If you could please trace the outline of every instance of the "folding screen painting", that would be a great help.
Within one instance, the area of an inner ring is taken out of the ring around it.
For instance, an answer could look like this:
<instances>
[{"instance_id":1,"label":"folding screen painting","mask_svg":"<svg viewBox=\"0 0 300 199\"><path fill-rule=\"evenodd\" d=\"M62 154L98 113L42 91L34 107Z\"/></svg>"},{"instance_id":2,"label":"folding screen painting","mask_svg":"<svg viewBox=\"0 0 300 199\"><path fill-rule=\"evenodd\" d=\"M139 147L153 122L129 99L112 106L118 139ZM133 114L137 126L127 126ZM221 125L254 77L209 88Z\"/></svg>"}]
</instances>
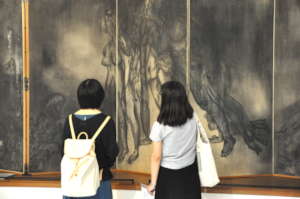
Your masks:
<instances>
[{"instance_id":1,"label":"folding screen painting","mask_svg":"<svg viewBox=\"0 0 300 199\"><path fill-rule=\"evenodd\" d=\"M160 102L159 95L159 90L162 83L168 80L177 80L185 84L186 68L186 32L187 6L186 1L178 0L118 0L118 27L119 31L118 38L119 53L118 78L118 100L119 108L118 112L119 126L119 140L120 152L118 160L117 168L139 171L149 172L150 168L149 163L151 150L149 136L151 126L158 116L158 107Z\"/></svg>"},{"instance_id":2,"label":"folding screen painting","mask_svg":"<svg viewBox=\"0 0 300 199\"><path fill-rule=\"evenodd\" d=\"M276 20L276 46L275 89L275 116L274 120L275 144L275 163L276 173L292 175L300 175L300 86L299 82L300 70L300 60L299 56L300 48L300 2L297 0L291 0L287 1L277 1Z\"/></svg>"},{"instance_id":3,"label":"folding screen painting","mask_svg":"<svg viewBox=\"0 0 300 199\"><path fill-rule=\"evenodd\" d=\"M106 98L103 105L103 111L115 117L115 80L114 76L115 64L115 5L114 1L106 0L33 0L30 3L30 41L31 99L30 119L31 121L30 134L30 172L51 171L59 171L62 154L62 139L63 127L67 114L72 113L78 109L76 92L80 82L88 78L94 78L99 80L105 88L106 94Z\"/></svg>"},{"instance_id":4,"label":"folding screen painting","mask_svg":"<svg viewBox=\"0 0 300 199\"><path fill-rule=\"evenodd\" d=\"M23 122L22 89L22 32L22 12L21 5L19 0L0 0L0 79L0 89L1 93L0 102L0 110L1 114L0 119L0 169L19 171L23 171L23 127L22 129Z\"/></svg>"},{"instance_id":5,"label":"folding screen painting","mask_svg":"<svg viewBox=\"0 0 300 199\"><path fill-rule=\"evenodd\" d=\"M120 152L116 166L119 169L149 172L151 148L149 137L151 126L156 119L159 111L160 99L159 95L160 87L166 80L177 80L186 85L193 106L208 131L220 176L227 176L272 173L272 165L277 173L300 176L300 126L299 122L300 98L298 79L300 71L298 54L299 50L300 4L297 0L278 1L274 12L274 1L270 0L85 0L31 0L29 4L30 66L30 107L29 172L38 172L59 171L62 148L62 134L66 116L78 109L76 91L80 82L87 78L94 78L99 80L105 88L106 98L102 107L103 111L113 116L117 124ZM23 153L23 144L22 25L21 0L0 0L0 85L1 89L0 110L0 169L18 171L23 171L23 159L29 154ZM275 46L273 42L273 29L276 30ZM274 46L276 50L275 58L273 54ZM274 13L276 21L274 25Z\"/></svg>"},{"instance_id":6,"label":"folding screen painting","mask_svg":"<svg viewBox=\"0 0 300 199\"><path fill-rule=\"evenodd\" d=\"M272 172L272 77L272 59L273 1L269 0L258 1L248 0L228 0L224 1L214 0L191 0L191 43L190 88L194 98L193 103L203 122L207 127L214 152L219 173L222 176L268 173Z\"/></svg>"}]
</instances>

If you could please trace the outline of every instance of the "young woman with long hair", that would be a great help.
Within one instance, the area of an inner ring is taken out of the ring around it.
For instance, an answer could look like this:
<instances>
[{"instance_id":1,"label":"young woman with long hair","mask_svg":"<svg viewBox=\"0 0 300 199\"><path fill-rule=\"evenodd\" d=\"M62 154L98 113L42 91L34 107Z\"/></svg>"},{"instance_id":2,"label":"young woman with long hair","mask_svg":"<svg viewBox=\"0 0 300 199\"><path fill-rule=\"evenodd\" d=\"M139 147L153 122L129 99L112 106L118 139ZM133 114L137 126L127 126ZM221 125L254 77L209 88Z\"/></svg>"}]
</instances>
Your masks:
<instances>
[{"instance_id":1,"label":"young woman with long hair","mask_svg":"<svg viewBox=\"0 0 300 199\"><path fill-rule=\"evenodd\" d=\"M151 182L147 188L149 193L154 194L155 191L155 199L200 199L201 197L200 182L198 172L196 157L197 121L195 117L193 109L189 102L184 86L180 83L175 81L170 81L165 83L161 87L161 103L160 112L156 121L153 125L151 132L150 137L153 142L153 150L151 160Z\"/></svg>"}]
</instances>

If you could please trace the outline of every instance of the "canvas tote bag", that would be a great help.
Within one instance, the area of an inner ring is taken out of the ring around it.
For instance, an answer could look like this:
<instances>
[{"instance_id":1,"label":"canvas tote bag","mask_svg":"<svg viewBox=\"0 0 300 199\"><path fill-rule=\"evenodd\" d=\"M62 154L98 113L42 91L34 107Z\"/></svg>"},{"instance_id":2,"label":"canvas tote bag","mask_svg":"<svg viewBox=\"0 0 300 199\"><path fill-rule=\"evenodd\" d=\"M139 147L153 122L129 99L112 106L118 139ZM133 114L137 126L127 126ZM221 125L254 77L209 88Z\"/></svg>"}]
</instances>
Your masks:
<instances>
[{"instance_id":1,"label":"canvas tote bag","mask_svg":"<svg viewBox=\"0 0 300 199\"><path fill-rule=\"evenodd\" d=\"M72 139L66 138L64 148L64 154L63 158L61 162L61 183L62 191L63 195L71 197L84 197L91 196L95 195L100 185L100 181L102 176L102 169L100 172L95 152L95 140L99 135L110 119L110 116L107 116L96 132L91 139L88 139L88 134L85 132L81 132L76 139L72 118L72 115L69 115L69 121ZM86 139L78 139L83 135L85 135Z\"/></svg>"},{"instance_id":2,"label":"canvas tote bag","mask_svg":"<svg viewBox=\"0 0 300 199\"><path fill-rule=\"evenodd\" d=\"M203 187L212 187L218 184L220 181L218 176L214 158L211 148L210 143L205 130L204 128L196 116L197 120L197 145L196 149L197 155L197 159L199 174L200 179L202 188Z\"/></svg>"}]
</instances>

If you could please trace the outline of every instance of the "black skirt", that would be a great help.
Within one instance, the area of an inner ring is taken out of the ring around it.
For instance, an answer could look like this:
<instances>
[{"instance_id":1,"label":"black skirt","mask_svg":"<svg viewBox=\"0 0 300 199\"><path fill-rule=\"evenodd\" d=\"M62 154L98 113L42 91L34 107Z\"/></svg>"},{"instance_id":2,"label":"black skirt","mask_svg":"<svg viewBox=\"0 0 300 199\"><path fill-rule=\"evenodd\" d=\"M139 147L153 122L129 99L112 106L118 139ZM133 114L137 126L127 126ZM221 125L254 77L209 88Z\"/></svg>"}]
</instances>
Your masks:
<instances>
[{"instance_id":1,"label":"black skirt","mask_svg":"<svg viewBox=\"0 0 300 199\"><path fill-rule=\"evenodd\" d=\"M160 167L155 193L155 199L201 199L201 189L198 171L197 164L195 160L195 163L187 167L177 170L168 169L163 167Z\"/></svg>"}]
</instances>

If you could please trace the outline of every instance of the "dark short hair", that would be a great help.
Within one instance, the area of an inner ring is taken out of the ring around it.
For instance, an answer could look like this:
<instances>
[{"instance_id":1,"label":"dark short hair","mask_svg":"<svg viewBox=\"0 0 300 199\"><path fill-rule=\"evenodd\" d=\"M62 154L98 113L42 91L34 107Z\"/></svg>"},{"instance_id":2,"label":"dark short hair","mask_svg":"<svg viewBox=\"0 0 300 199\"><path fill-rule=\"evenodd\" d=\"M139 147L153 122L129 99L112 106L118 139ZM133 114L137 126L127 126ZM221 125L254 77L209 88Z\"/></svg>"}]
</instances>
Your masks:
<instances>
[{"instance_id":1,"label":"dark short hair","mask_svg":"<svg viewBox=\"0 0 300 199\"><path fill-rule=\"evenodd\" d=\"M160 112L157 121L162 124L172 126L180 126L186 123L187 120L193 117L193 109L188 100L188 98L184 87L180 82L174 81L170 81L165 83L161 86L161 103Z\"/></svg>"},{"instance_id":2,"label":"dark short hair","mask_svg":"<svg viewBox=\"0 0 300 199\"><path fill-rule=\"evenodd\" d=\"M100 82L94 79L87 79L80 83L77 92L78 101L80 108L100 108L105 96L105 92Z\"/></svg>"}]
</instances>

